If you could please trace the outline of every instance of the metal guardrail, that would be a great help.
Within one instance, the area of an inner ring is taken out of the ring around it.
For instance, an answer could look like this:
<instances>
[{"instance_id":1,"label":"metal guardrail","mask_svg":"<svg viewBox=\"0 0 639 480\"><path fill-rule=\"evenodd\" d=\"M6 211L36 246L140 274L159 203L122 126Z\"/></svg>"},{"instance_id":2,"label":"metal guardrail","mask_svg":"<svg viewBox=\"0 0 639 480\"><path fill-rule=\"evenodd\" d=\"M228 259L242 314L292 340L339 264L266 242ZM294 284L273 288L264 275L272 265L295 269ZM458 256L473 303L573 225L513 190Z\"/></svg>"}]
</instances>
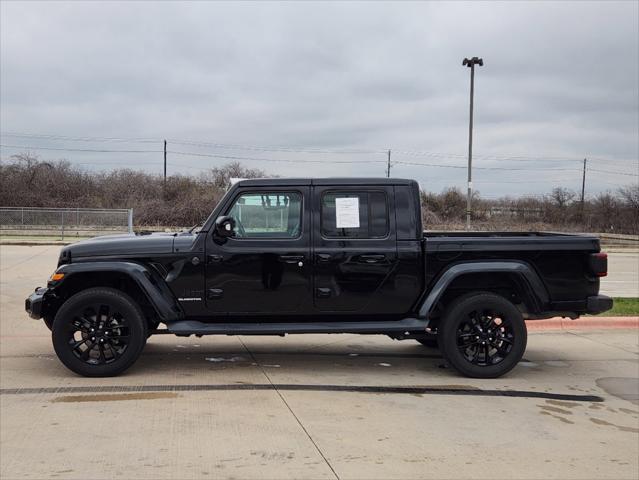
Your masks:
<instances>
[{"instance_id":1,"label":"metal guardrail","mask_svg":"<svg viewBox=\"0 0 639 480\"><path fill-rule=\"evenodd\" d=\"M100 209L78 208L50 208L28 207L0 207L0 232L4 235L51 235L56 236L60 235L63 240L65 236L94 236L100 233L133 232L133 209Z\"/></svg>"}]
</instances>

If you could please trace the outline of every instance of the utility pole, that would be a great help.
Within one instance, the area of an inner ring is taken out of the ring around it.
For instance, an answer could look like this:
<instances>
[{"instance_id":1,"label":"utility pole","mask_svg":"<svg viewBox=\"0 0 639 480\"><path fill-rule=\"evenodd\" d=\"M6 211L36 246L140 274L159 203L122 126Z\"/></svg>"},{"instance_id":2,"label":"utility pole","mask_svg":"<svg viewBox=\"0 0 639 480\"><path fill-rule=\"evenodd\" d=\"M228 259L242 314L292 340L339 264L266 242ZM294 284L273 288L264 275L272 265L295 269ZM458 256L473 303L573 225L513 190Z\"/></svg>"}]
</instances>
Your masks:
<instances>
[{"instance_id":1,"label":"utility pole","mask_svg":"<svg viewBox=\"0 0 639 480\"><path fill-rule=\"evenodd\" d=\"M164 151L163 149L164 157L164 187L166 187L167 167L167 142L168 141L164 140Z\"/></svg>"},{"instance_id":2,"label":"utility pole","mask_svg":"<svg viewBox=\"0 0 639 480\"><path fill-rule=\"evenodd\" d=\"M468 164L467 195L466 222L466 230L470 230L471 226L471 208L472 186L472 150L473 128L474 87L474 69L475 65L483 66L483 59L478 57L473 57L470 59L464 57L463 66L467 66L471 68L470 91L470 107L469 130Z\"/></svg>"},{"instance_id":3,"label":"utility pole","mask_svg":"<svg viewBox=\"0 0 639 480\"><path fill-rule=\"evenodd\" d=\"M389 148L388 152L387 169L387 178L390 178L391 162L391 151Z\"/></svg>"},{"instance_id":4,"label":"utility pole","mask_svg":"<svg viewBox=\"0 0 639 480\"><path fill-rule=\"evenodd\" d=\"M582 219L586 218L585 217L585 190L586 170L587 160L588 159L584 158L583 163L583 174L582 181L581 202L581 211Z\"/></svg>"}]
</instances>

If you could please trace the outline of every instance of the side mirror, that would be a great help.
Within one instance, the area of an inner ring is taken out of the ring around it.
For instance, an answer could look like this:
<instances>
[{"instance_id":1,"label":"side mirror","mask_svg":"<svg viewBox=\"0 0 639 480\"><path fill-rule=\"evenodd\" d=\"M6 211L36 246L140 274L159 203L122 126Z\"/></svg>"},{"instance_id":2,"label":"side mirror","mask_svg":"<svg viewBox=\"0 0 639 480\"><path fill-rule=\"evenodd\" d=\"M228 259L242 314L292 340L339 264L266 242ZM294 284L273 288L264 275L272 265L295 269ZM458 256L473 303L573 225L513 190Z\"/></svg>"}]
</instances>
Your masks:
<instances>
[{"instance_id":1,"label":"side mirror","mask_svg":"<svg viewBox=\"0 0 639 480\"><path fill-rule=\"evenodd\" d=\"M218 236L223 238L227 238L235 236L235 221L232 217L228 216L221 216L216 219L215 224L215 231Z\"/></svg>"}]
</instances>

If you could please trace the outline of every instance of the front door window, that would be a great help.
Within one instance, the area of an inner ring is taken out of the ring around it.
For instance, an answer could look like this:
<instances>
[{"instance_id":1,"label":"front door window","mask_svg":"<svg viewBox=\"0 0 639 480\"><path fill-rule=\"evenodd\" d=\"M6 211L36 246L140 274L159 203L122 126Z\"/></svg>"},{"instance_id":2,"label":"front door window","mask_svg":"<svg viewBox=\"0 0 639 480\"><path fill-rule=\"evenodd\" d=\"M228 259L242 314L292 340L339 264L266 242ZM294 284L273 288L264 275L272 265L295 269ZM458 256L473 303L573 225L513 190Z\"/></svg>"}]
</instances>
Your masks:
<instances>
[{"instance_id":1,"label":"front door window","mask_svg":"<svg viewBox=\"0 0 639 480\"><path fill-rule=\"evenodd\" d=\"M258 193L246 193L239 196L229 211L228 215L233 217L236 223L236 239L249 239L253 238L268 239L293 239L299 237L301 233L301 195L296 192L277 192L269 193L262 192Z\"/></svg>"}]
</instances>

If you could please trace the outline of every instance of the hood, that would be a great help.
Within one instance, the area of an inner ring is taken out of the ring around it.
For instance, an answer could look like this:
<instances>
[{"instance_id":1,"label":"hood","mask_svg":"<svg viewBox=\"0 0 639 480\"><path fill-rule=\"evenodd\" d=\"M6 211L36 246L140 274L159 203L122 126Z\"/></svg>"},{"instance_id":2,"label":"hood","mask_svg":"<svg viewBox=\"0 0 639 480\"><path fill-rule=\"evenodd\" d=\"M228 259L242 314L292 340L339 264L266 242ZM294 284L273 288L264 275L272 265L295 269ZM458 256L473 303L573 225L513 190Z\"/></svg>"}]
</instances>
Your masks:
<instances>
[{"instance_id":1,"label":"hood","mask_svg":"<svg viewBox=\"0 0 639 480\"><path fill-rule=\"evenodd\" d=\"M124 234L101 236L78 242L70 245L64 248L61 253L60 258L66 258L70 254L71 258L100 256L121 255L149 255L171 253L173 252L173 245L176 233L152 233L150 234Z\"/></svg>"}]
</instances>

